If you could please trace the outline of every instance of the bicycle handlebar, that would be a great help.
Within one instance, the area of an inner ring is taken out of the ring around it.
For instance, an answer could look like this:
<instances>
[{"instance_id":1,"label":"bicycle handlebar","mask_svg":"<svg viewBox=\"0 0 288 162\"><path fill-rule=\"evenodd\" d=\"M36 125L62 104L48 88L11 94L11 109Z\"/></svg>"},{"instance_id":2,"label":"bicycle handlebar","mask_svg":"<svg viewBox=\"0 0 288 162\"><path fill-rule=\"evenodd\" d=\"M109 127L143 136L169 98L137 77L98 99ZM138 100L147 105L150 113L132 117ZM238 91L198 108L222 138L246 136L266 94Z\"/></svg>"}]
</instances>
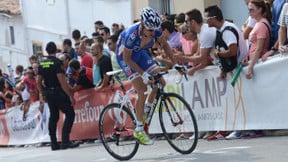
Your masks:
<instances>
[{"instance_id":1,"label":"bicycle handlebar","mask_svg":"<svg viewBox=\"0 0 288 162\"><path fill-rule=\"evenodd\" d=\"M184 75L184 76L187 82L188 80L188 78L186 73L187 69L187 67L185 66L176 64L174 67L174 69L176 69L180 74Z\"/></svg>"},{"instance_id":2,"label":"bicycle handlebar","mask_svg":"<svg viewBox=\"0 0 288 162\"><path fill-rule=\"evenodd\" d=\"M113 71L110 71L106 73L108 76L112 76L120 74L122 71L123 70L117 70Z\"/></svg>"}]
</instances>

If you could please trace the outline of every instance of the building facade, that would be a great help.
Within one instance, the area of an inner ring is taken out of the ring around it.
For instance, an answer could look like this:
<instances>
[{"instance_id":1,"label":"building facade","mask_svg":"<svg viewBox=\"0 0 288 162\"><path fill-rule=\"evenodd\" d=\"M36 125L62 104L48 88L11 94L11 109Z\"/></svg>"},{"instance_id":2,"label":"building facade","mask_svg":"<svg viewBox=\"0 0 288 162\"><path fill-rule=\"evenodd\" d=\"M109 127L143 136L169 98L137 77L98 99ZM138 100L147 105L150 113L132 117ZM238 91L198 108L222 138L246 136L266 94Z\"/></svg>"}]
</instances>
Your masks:
<instances>
[{"instance_id":1,"label":"building facade","mask_svg":"<svg viewBox=\"0 0 288 162\"><path fill-rule=\"evenodd\" d=\"M240 0L203 0L199 1L193 0L72 0L0 0L0 69L5 69L7 64L11 64L14 67L21 63L25 67L29 66L28 57L39 52L44 52L44 47L47 42L54 41L60 48L62 41L66 38L71 38L71 32L75 29L79 29L82 35L87 35L89 38L94 31L94 21L101 20L110 28L112 23L121 23L128 27L135 19L139 19L140 13L143 7L150 6L162 13L169 13L171 14L184 13L194 8L198 8L202 13L206 7L210 5L218 5L222 7L225 18L233 19L237 25L241 25L248 16L246 7L244 1ZM18 6L19 11L13 11ZM11 7L11 5L16 5L16 7ZM242 6L240 11L238 6ZM6 2L6 4L1 4L2 2ZM239 11L237 13L232 11Z\"/></svg>"}]
</instances>

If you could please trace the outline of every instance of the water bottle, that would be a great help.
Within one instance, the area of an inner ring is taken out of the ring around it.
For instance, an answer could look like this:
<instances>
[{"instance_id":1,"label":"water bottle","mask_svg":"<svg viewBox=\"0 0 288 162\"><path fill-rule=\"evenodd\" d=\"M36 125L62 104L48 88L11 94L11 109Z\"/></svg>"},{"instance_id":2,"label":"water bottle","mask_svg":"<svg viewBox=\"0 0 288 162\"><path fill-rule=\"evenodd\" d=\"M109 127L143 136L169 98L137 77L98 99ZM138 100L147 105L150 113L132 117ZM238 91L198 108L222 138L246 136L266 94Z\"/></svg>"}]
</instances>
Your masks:
<instances>
[{"instance_id":1,"label":"water bottle","mask_svg":"<svg viewBox=\"0 0 288 162\"><path fill-rule=\"evenodd\" d=\"M241 72L243 67L242 64L243 63L239 63L237 66L234 74L231 81L231 85L234 87Z\"/></svg>"},{"instance_id":2,"label":"water bottle","mask_svg":"<svg viewBox=\"0 0 288 162\"><path fill-rule=\"evenodd\" d=\"M10 64L8 64L7 67L10 77L10 79L15 86L15 80L13 70Z\"/></svg>"}]
</instances>

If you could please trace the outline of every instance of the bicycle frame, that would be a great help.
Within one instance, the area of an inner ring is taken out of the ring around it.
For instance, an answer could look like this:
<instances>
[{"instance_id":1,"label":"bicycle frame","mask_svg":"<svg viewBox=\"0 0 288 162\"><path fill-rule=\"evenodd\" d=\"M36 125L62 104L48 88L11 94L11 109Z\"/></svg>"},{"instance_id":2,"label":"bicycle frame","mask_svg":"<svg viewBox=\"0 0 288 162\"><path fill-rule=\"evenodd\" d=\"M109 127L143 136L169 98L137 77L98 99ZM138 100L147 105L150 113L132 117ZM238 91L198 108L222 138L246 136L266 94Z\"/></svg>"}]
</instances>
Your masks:
<instances>
[{"instance_id":1,"label":"bicycle frame","mask_svg":"<svg viewBox=\"0 0 288 162\"><path fill-rule=\"evenodd\" d=\"M173 125L176 126L183 123L183 121L180 116L176 110L174 106L172 107L174 111L175 111L177 116L180 120L177 124L173 120L173 118L167 104L164 99L166 99L165 95L164 88L161 83L160 78L158 78L154 83L150 85L152 89L153 89L156 84L157 90L156 94L153 104L152 102L152 106L148 113L146 117L146 120L144 124L144 129L147 131L150 124L151 124L152 118L159 101L160 99L160 106L162 109L163 105L161 104L165 104L164 105ZM120 109L121 109L126 105L129 110L130 110L136 120L136 111L130 99L130 94L135 92L135 90L136 89L132 88L127 91L126 90L118 75L115 75L116 78L119 83L121 88L124 95L120 94L119 95L121 102L122 100L121 105ZM169 98L168 101L171 105L173 105L171 101Z\"/></svg>"}]
</instances>

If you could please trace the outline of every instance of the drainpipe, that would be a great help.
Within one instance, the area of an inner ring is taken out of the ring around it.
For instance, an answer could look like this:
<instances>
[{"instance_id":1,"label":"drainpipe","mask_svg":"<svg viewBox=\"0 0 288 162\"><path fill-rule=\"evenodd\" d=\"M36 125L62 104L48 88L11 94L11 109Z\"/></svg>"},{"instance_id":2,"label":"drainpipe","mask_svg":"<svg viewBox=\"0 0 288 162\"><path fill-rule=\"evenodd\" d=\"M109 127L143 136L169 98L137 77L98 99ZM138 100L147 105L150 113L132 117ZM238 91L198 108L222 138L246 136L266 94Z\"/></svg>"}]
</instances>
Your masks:
<instances>
[{"instance_id":1,"label":"drainpipe","mask_svg":"<svg viewBox=\"0 0 288 162\"><path fill-rule=\"evenodd\" d=\"M65 0L66 15L67 19L67 33L68 31L67 35L69 38L72 37L70 36L72 32L71 25L70 13L69 6L69 0Z\"/></svg>"},{"instance_id":2,"label":"drainpipe","mask_svg":"<svg viewBox=\"0 0 288 162\"><path fill-rule=\"evenodd\" d=\"M23 50L25 51L28 56L30 52L31 53L33 53L29 51L30 48L29 48L31 44L31 48L32 47L31 41L29 41L29 34L27 26L27 17L26 19L25 14L24 3L28 1L22 0L19 1L21 9L20 12L21 10L21 15L19 16L22 16L24 29L24 47L25 47L27 48Z\"/></svg>"}]
</instances>

